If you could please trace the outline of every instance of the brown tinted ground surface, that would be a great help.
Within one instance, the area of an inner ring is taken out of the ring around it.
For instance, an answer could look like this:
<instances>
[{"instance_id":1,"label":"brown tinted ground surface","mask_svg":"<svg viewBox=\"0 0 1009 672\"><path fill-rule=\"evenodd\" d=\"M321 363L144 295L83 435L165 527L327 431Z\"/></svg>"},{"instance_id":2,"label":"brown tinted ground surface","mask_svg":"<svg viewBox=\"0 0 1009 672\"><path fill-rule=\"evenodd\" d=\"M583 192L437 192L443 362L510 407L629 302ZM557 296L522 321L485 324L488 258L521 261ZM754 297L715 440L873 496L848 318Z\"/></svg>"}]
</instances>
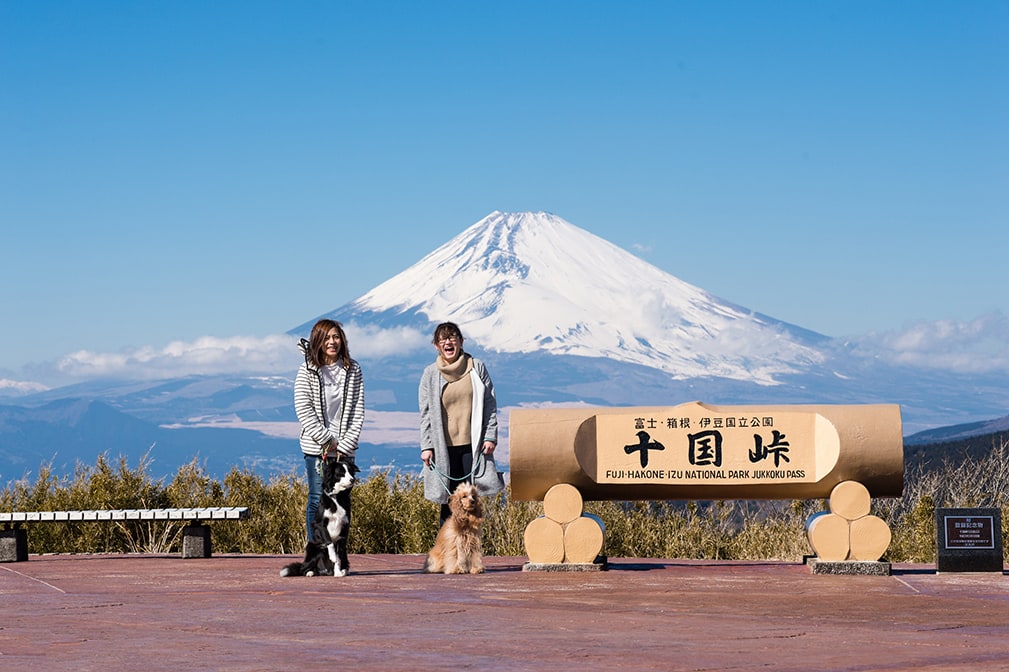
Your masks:
<instances>
[{"instance_id":1,"label":"brown tinted ground surface","mask_svg":"<svg viewBox=\"0 0 1009 672\"><path fill-rule=\"evenodd\" d=\"M414 670L1009 670L1009 578L1001 573L937 574L933 565L896 565L891 577L814 575L802 563L653 560L612 560L608 571L592 573L522 572L523 558L487 558L489 572L474 577L421 574L422 556L352 556L352 574L345 578L279 578L278 571L292 556L220 556L203 560L149 555L32 556L28 562L0 564L0 670Z\"/></svg>"}]
</instances>

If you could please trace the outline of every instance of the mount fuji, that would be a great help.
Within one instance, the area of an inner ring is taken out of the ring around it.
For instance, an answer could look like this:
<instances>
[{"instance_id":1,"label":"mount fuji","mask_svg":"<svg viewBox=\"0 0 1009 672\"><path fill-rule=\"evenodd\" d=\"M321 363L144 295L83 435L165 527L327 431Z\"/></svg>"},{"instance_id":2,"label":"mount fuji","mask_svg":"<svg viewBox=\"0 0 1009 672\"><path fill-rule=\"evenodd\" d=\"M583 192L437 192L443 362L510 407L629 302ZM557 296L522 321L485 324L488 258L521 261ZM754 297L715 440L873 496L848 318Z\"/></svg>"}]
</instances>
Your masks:
<instances>
[{"instance_id":1,"label":"mount fuji","mask_svg":"<svg viewBox=\"0 0 1009 672\"><path fill-rule=\"evenodd\" d=\"M486 362L495 385L503 427L502 464L507 464L507 409L523 405L582 404L597 406L675 405L696 400L716 404L832 404L895 403L901 406L905 435L936 427L980 423L1007 416L1009 384L999 372L965 374L921 367L751 311L691 285L553 214L493 212L409 267L358 298L291 329L291 370L263 375L207 375L152 381L96 380L19 397L15 405L0 406L0 478L54 456L54 445L62 448L56 468L72 468L74 460L93 464L98 453L109 450L134 460L151 449L164 475L202 453L212 472L222 476L230 466L243 465L262 471L289 468L296 463L298 425L292 405L292 380L298 359L294 338L307 336L317 319L327 317L344 322L351 354L363 364L368 409L358 463L372 468L417 466L417 385L422 369L435 358L430 336L437 322L456 321L466 338L465 349ZM78 445L54 437L79 437Z\"/></svg>"},{"instance_id":2,"label":"mount fuji","mask_svg":"<svg viewBox=\"0 0 1009 672\"><path fill-rule=\"evenodd\" d=\"M1002 416L1009 405L1009 390L1000 376L964 375L883 363L871 353L858 352L844 342L749 310L680 280L624 250L550 213L492 213L405 270L353 301L323 315L344 322L352 346L356 336L397 333L403 351L368 362L365 376L377 402L411 409L421 368L434 357L428 336L439 321L458 322L467 340L466 349L488 360L501 404L578 402L596 405L673 405L693 399L721 404L780 403L901 403L906 429L960 423ZM292 334L307 335L315 319L292 330Z\"/></svg>"},{"instance_id":3,"label":"mount fuji","mask_svg":"<svg viewBox=\"0 0 1009 672\"><path fill-rule=\"evenodd\" d=\"M676 380L715 377L771 385L780 374L801 372L824 361L817 347L829 338L742 308L686 283L598 237L548 213L509 213L493 212L398 275L329 315L360 324L421 325L446 320L462 325L466 337L497 353L564 355L612 360L656 369ZM304 324L295 331L304 331L312 325Z\"/></svg>"}]
</instances>

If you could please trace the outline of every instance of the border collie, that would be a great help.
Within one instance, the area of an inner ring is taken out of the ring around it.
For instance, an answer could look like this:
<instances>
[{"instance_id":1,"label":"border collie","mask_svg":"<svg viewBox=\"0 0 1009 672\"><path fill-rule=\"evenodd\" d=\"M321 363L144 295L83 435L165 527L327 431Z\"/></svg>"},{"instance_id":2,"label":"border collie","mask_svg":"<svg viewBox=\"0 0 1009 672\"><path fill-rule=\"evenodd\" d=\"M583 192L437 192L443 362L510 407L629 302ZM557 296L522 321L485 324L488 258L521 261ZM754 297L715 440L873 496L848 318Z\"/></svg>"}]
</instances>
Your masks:
<instances>
[{"instance_id":1,"label":"border collie","mask_svg":"<svg viewBox=\"0 0 1009 672\"><path fill-rule=\"evenodd\" d=\"M323 462L322 492L312 529L312 537L307 544L303 561L288 564L280 572L280 576L346 576L349 570L347 543L350 524L351 490L355 482L355 475L360 470L354 463L342 461L338 456L328 456Z\"/></svg>"}]
</instances>

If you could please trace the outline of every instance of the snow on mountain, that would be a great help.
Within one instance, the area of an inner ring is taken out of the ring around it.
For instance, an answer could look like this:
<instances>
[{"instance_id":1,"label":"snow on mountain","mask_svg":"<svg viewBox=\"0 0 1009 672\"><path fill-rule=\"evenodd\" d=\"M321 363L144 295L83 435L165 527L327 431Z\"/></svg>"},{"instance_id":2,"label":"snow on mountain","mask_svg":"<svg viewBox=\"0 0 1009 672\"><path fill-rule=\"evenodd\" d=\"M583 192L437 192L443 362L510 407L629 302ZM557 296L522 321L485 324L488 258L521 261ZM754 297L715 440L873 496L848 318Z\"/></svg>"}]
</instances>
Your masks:
<instances>
[{"instance_id":1,"label":"snow on mountain","mask_svg":"<svg viewBox=\"0 0 1009 672\"><path fill-rule=\"evenodd\" d=\"M545 403L586 403L594 405L649 405L700 400L719 404L900 403L906 430L972 422L1005 415L1009 394L1003 375L959 373L899 364L819 334L740 307L679 279L552 214L493 212L394 277L355 300L323 315L347 323L353 353L364 360L371 405L390 411L415 409L416 383L424 366L434 358L427 336L438 321L457 321L468 339L467 348L491 364L500 403L514 405ZM369 358L361 344L386 339L392 333L401 345L397 351L384 344L382 355ZM305 336L316 320L310 320L289 333Z\"/></svg>"},{"instance_id":2,"label":"snow on mountain","mask_svg":"<svg viewBox=\"0 0 1009 672\"><path fill-rule=\"evenodd\" d=\"M933 436L961 436L989 430L1009 409L1009 385L1000 371L960 373L904 364L742 308L694 287L552 214L494 212L399 274L359 298L324 315L346 322L352 352L365 368L368 411L359 465L418 469L416 446L416 393L421 371L435 356L428 339L435 322L458 321L469 340L466 348L488 362L502 414L502 459L506 462L508 409L530 404L671 405L696 400L717 404L900 403L905 432L958 425ZM197 457L219 478L235 464L285 471L300 462L292 398L293 376L300 359L292 343L290 373L276 377L213 374L144 381L96 379L57 389L28 389L0 380L0 484L47 460L71 470L76 459L90 465L104 451L136 460L150 451L161 476ZM315 318L288 333L306 337Z\"/></svg>"},{"instance_id":3,"label":"snow on mountain","mask_svg":"<svg viewBox=\"0 0 1009 672\"><path fill-rule=\"evenodd\" d=\"M605 358L660 370L679 380L700 377L719 377L769 385L777 383L776 376L801 371L824 360L817 347L826 337L739 307L684 282L620 248L550 213L492 213L413 265L332 314L349 320L367 314L393 316L425 316L427 322L454 321L483 349L504 353L543 353Z\"/></svg>"}]
</instances>

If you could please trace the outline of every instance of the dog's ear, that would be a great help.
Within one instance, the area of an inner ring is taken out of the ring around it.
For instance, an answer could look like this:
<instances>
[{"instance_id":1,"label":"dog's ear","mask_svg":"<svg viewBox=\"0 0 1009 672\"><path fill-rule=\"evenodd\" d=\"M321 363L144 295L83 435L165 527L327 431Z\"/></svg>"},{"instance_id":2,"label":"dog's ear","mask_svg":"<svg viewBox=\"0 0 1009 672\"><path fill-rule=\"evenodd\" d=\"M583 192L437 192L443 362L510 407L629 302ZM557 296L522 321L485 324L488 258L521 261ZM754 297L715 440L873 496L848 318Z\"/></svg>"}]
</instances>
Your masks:
<instances>
[{"instance_id":1,"label":"dog's ear","mask_svg":"<svg viewBox=\"0 0 1009 672\"><path fill-rule=\"evenodd\" d=\"M458 488L449 496L449 509L453 515L459 515L463 512L462 501L462 491Z\"/></svg>"}]
</instances>

